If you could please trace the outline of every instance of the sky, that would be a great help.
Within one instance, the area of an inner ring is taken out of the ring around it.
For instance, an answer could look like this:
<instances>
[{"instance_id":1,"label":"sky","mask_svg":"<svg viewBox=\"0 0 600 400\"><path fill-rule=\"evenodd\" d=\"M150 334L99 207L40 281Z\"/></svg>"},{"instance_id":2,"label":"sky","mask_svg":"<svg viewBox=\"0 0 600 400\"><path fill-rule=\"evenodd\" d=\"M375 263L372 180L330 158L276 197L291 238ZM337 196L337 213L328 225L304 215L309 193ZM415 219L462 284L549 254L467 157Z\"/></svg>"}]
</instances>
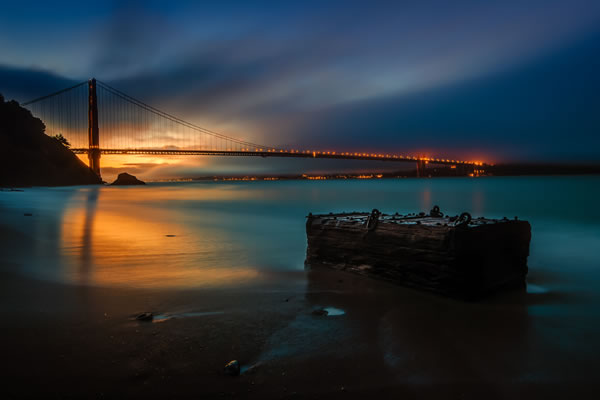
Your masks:
<instances>
[{"instance_id":1,"label":"sky","mask_svg":"<svg viewBox=\"0 0 600 400\"><path fill-rule=\"evenodd\" d=\"M291 2L247 1L210 1L3 2L0 20L0 93L22 102L93 77L165 111L209 129L256 142L281 147L411 153L494 162L525 161L600 162L600 2L584 0L424 1L313 1ZM198 162L198 170L207 170L210 165L245 170L266 168L256 160L215 160ZM188 170L199 160L147 159L139 164L166 163L174 174ZM301 164L274 163L280 168L302 168Z\"/></svg>"}]
</instances>

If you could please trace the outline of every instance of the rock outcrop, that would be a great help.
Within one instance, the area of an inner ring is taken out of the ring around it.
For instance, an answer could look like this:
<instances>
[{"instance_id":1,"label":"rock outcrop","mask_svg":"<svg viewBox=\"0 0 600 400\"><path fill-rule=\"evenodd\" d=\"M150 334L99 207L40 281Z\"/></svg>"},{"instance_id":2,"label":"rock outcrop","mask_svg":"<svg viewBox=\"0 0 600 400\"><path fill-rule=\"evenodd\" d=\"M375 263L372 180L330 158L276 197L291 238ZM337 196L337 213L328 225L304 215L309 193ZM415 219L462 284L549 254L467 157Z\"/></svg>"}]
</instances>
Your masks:
<instances>
[{"instance_id":1,"label":"rock outcrop","mask_svg":"<svg viewBox=\"0 0 600 400\"><path fill-rule=\"evenodd\" d=\"M45 135L45 126L41 120L32 116L29 110L22 107L15 101L4 102L4 98L0 95L0 187L47 186L56 186L98 184L102 183L101 179L71 151L57 140Z\"/></svg>"},{"instance_id":2,"label":"rock outcrop","mask_svg":"<svg viewBox=\"0 0 600 400\"><path fill-rule=\"evenodd\" d=\"M139 180L134 176L127 173L120 173L117 178L112 184L113 185L145 185L145 182Z\"/></svg>"}]
</instances>

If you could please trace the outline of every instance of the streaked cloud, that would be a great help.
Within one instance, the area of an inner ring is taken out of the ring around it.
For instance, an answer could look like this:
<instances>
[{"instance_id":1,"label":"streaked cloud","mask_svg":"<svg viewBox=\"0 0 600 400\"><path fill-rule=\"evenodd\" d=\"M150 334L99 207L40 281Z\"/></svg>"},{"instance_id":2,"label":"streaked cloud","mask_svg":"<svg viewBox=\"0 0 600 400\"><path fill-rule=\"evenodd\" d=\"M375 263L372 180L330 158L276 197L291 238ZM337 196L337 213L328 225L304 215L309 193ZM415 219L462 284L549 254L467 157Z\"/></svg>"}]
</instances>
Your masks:
<instances>
[{"instance_id":1,"label":"streaked cloud","mask_svg":"<svg viewBox=\"0 0 600 400\"><path fill-rule=\"evenodd\" d=\"M412 3L366 2L223 2L215 3L179 2L168 6L161 2L114 2L87 6L58 4L55 13L68 13L60 28L48 35L45 47L34 41L52 27L52 9L43 15L34 10L26 26L35 27L31 19L40 19L38 35L30 33L12 41L0 56L0 91L24 101L93 75L144 101L203 126L252 141L274 145L347 149L390 150L401 152L439 152L458 157L481 155L495 160L533 158L598 159L596 132L599 78L593 67L598 61L600 5L597 1L533 1L524 2L428 1ZM13 6L0 17L0 32L5 39L11 30L19 30L18 19L28 19L25 9ZM570 141L568 148L563 140L566 130Z\"/></svg>"}]
</instances>

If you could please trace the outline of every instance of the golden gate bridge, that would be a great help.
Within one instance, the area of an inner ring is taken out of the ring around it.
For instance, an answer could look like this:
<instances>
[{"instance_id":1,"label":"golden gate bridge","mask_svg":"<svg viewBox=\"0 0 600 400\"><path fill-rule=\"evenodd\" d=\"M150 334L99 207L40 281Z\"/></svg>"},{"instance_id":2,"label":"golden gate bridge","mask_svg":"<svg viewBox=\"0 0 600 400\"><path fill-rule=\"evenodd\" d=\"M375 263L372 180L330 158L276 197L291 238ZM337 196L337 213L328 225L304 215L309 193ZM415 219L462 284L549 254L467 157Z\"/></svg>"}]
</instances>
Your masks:
<instances>
[{"instance_id":1,"label":"golden gate bridge","mask_svg":"<svg viewBox=\"0 0 600 400\"><path fill-rule=\"evenodd\" d=\"M340 159L353 160L368 160L416 163L417 177L421 174L427 163L455 166L465 173L483 164L479 162L398 154L287 149L263 145L225 135L183 120L134 98L96 79L92 79L22 104L46 124L46 134L52 136L61 134L69 141L72 151L78 154L87 154L90 168L100 176L100 154L173 155L244 156Z\"/></svg>"}]
</instances>

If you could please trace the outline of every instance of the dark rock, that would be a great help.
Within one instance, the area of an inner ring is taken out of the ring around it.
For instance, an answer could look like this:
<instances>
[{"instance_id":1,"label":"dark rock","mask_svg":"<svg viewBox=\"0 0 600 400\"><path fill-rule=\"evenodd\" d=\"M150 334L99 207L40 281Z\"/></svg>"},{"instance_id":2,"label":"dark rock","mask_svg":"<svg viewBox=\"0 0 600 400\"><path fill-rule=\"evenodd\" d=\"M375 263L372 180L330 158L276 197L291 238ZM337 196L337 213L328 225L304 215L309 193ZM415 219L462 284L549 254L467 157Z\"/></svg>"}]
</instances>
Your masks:
<instances>
[{"instance_id":1,"label":"dark rock","mask_svg":"<svg viewBox=\"0 0 600 400\"><path fill-rule=\"evenodd\" d=\"M117 179L111 184L114 185L143 185L146 183L140 180L139 180L134 176L127 173L120 173Z\"/></svg>"},{"instance_id":2,"label":"dark rock","mask_svg":"<svg viewBox=\"0 0 600 400\"><path fill-rule=\"evenodd\" d=\"M321 316L326 316L328 315L328 311L322 308L318 309L316 309L312 311L312 315Z\"/></svg>"},{"instance_id":3,"label":"dark rock","mask_svg":"<svg viewBox=\"0 0 600 400\"><path fill-rule=\"evenodd\" d=\"M237 360L233 360L226 364L224 368L224 372L228 375L233 376L239 376L240 374L240 365L238 361Z\"/></svg>"},{"instance_id":4,"label":"dark rock","mask_svg":"<svg viewBox=\"0 0 600 400\"><path fill-rule=\"evenodd\" d=\"M30 213L24 213L24 216L31 216L34 214Z\"/></svg>"},{"instance_id":5,"label":"dark rock","mask_svg":"<svg viewBox=\"0 0 600 400\"><path fill-rule=\"evenodd\" d=\"M70 150L55 139L45 134L45 125L40 119L33 117L29 110L20 106L16 101L5 102L0 94L0 186L7 187L79 185L92 184L102 184L101 179Z\"/></svg>"},{"instance_id":6,"label":"dark rock","mask_svg":"<svg viewBox=\"0 0 600 400\"><path fill-rule=\"evenodd\" d=\"M152 321L154 317L153 313L151 312L145 312L138 314L135 318L136 320L141 321Z\"/></svg>"}]
</instances>

